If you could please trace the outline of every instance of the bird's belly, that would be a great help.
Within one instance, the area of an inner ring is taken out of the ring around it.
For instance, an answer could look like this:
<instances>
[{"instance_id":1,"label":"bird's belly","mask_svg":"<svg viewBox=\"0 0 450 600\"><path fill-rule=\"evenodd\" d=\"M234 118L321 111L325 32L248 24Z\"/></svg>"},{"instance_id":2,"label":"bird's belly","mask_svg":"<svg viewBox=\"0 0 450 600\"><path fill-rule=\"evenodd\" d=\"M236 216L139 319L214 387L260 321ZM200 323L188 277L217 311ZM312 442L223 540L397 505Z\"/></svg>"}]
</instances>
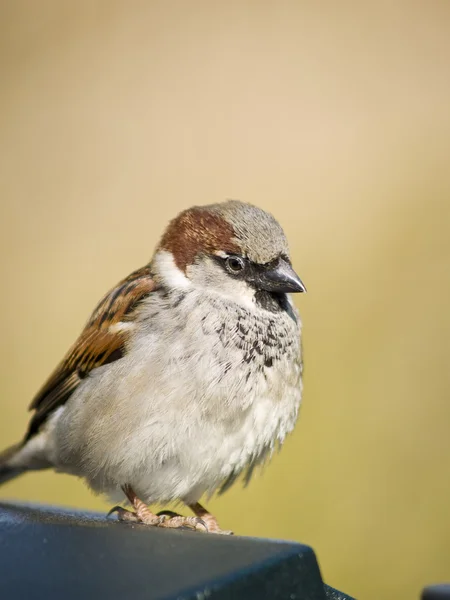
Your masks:
<instances>
[{"instance_id":1,"label":"bird's belly","mask_svg":"<svg viewBox=\"0 0 450 600\"><path fill-rule=\"evenodd\" d=\"M173 445L172 451L165 460L155 462L151 460L141 462L141 467L134 468L128 477L132 486L140 497L148 503L163 502L180 499L189 503L197 501L205 493L212 493L230 478L235 478L248 467L255 466L270 454L278 440L281 444L293 424L288 423L269 399L261 398L258 407L248 410L235 425L233 429L209 422L199 422L185 438L179 430L177 443ZM154 444L150 442L147 450L143 447L143 453L150 457Z\"/></svg>"},{"instance_id":2,"label":"bird's belly","mask_svg":"<svg viewBox=\"0 0 450 600\"><path fill-rule=\"evenodd\" d=\"M248 370L237 353L232 368L219 368L220 358L207 351L201 357L184 355L183 360L175 359L172 371L167 362L163 365L143 351L141 361L127 362L126 358L116 362L93 374L68 402L57 430L63 450L58 458L59 468L81 475L95 491L113 496L126 484L131 485L142 500L148 503L160 503L180 499L187 502L196 502L205 491L211 493L227 481L231 482L244 470L261 463L292 429L296 421L301 395L301 364L291 356L285 356L264 369L254 368L248 377ZM230 362L230 351L225 356Z\"/></svg>"},{"instance_id":3,"label":"bird's belly","mask_svg":"<svg viewBox=\"0 0 450 600\"><path fill-rule=\"evenodd\" d=\"M142 427L136 437L140 439L134 456L140 456L138 468L134 469L131 484L147 503L163 502L179 499L189 503L197 501L204 493L212 493L226 482L232 483L241 472L247 469L251 470L269 456L276 445L282 443L295 424L300 400L301 389L297 378L293 377L294 385L284 380L277 393L264 382L253 381L253 389L241 390L246 402L235 403L229 394L223 393L211 398L208 406L197 402L194 411L182 411L175 415L169 410L166 426L161 419L156 432L153 418L142 422ZM221 405L222 409L228 403L230 409L217 412L216 407Z\"/></svg>"}]
</instances>

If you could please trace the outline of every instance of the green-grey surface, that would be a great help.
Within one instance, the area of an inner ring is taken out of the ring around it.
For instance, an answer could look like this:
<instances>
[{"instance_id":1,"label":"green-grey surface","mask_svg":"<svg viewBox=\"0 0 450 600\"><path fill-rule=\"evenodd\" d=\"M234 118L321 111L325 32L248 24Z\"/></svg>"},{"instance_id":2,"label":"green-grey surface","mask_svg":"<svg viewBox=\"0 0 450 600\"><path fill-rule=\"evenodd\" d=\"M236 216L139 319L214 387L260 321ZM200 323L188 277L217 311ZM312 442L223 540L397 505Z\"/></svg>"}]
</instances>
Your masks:
<instances>
[{"instance_id":1,"label":"green-grey surface","mask_svg":"<svg viewBox=\"0 0 450 600\"><path fill-rule=\"evenodd\" d=\"M311 548L297 543L243 537L210 535L188 531L166 530L122 523L94 513L70 512L48 507L6 504L0 504L0 597L12 600L22 598L61 598L70 599L106 597L110 600L127 598L153 600L197 600L209 598L220 599L259 599L319 600L349 598L333 590L337 595L326 594L315 554Z\"/></svg>"}]
</instances>

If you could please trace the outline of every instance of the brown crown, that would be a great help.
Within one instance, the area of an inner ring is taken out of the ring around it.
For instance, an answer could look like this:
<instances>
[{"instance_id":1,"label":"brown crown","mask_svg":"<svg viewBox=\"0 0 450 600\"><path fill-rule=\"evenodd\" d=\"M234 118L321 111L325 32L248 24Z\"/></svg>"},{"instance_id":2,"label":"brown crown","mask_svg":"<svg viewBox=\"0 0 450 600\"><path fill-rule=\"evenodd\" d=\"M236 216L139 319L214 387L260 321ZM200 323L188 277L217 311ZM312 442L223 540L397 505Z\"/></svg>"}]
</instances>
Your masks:
<instances>
[{"instance_id":1,"label":"brown crown","mask_svg":"<svg viewBox=\"0 0 450 600\"><path fill-rule=\"evenodd\" d=\"M199 253L213 253L219 251L231 253L239 253L239 247L234 239L234 232L232 226L220 216L200 207L195 207L183 212L170 222L163 236L159 247L172 253L175 263L179 269L185 272L188 265L192 264Z\"/></svg>"}]
</instances>

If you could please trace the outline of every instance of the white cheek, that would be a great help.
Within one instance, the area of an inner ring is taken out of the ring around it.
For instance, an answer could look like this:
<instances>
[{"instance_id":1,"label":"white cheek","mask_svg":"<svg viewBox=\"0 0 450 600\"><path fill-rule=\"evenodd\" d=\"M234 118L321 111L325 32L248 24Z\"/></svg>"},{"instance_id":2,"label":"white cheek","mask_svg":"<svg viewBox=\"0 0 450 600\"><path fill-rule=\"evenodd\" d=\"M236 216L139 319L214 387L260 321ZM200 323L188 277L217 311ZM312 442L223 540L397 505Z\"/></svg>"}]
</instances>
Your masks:
<instances>
[{"instance_id":1,"label":"white cheek","mask_svg":"<svg viewBox=\"0 0 450 600\"><path fill-rule=\"evenodd\" d=\"M159 250L155 255L152 262L153 267L158 276L168 288L183 289L195 287L203 289L208 289L210 293L218 295L223 298L237 302L250 309L254 307L254 291L244 282L232 280L223 274L221 271L217 272L215 267L209 262L205 262L201 265L195 264L188 266L189 279L176 265L172 253L164 250Z\"/></svg>"},{"instance_id":2,"label":"white cheek","mask_svg":"<svg viewBox=\"0 0 450 600\"><path fill-rule=\"evenodd\" d=\"M175 264L173 256L169 251L159 250L155 255L152 262L153 267L159 276L168 287L177 288L187 288L191 286L191 283L181 270Z\"/></svg>"},{"instance_id":3,"label":"white cheek","mask_svg":"<svg viewBox=\"0 0 450 600\"><path fill-rule=\"evenodd\" d=\"M246 283L242 282L238 282L238 285L233 286L233 292L231 298L239 303L249 309L254 309L255 305L255 297L254 290L247 285Z\"/></svg>"}]
</instances>

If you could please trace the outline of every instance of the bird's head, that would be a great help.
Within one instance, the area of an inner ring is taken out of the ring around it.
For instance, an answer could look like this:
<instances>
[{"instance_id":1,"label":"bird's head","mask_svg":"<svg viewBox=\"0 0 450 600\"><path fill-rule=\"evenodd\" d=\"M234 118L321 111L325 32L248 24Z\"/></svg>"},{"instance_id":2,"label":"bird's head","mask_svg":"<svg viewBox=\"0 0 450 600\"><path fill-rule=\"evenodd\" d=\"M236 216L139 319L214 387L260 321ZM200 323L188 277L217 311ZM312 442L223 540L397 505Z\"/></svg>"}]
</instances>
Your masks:
<instances>
[{"instance_id":1,"label":"bird's head","mask_svg":"<svg viewBox=\"0 0 450 600\"><path fill-rule=\"evenodd\" d=\"M281 227L272 215L254 206L238 201L230 201L187 209L170 222L153 257L152 266L156 279L167 288L187 288L193 286L228 297L245 304L253 303L262 295L277 295L307 290L291 265L287 240Z\"/></svg>"}]
</instances>

